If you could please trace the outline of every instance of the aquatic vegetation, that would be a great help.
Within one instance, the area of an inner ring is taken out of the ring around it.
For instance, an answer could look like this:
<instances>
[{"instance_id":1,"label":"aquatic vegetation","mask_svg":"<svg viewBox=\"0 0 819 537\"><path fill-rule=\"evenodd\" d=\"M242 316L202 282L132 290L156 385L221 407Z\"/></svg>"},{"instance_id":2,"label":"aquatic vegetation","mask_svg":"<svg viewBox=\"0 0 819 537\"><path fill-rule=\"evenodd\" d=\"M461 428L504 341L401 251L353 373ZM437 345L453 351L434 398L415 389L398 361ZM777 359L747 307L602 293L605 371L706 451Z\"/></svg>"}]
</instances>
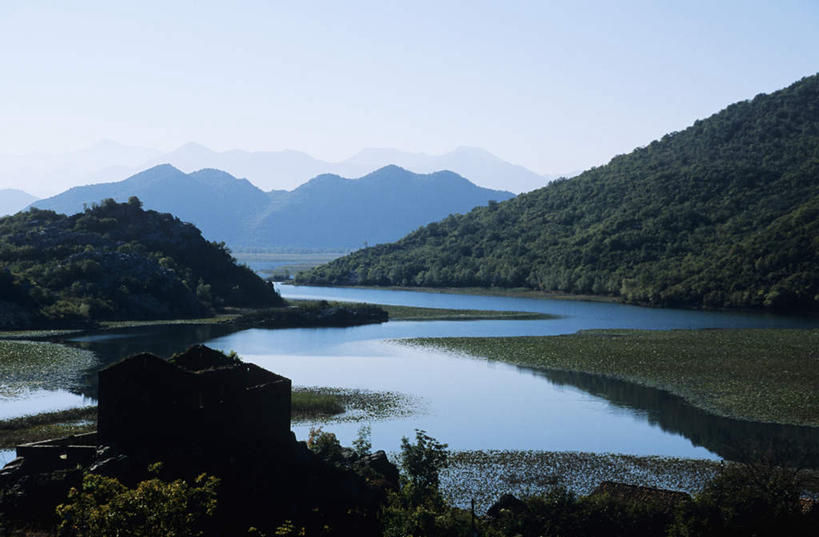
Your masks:
<instances>
[{"instance_id":1,"label":"aquatic vegetation","mask_svg":"<svg viewBox=\"0 0 819 537\"><path fill-rule=\"evenodd\" d=\"M345 409L341 403L339 397L329 394L307 389L294 390L291 395L291 415L293 420L299 421L322 416L331 416L337 414L343 413Z\"/></svg>"},{"instance_id":2,"label":"aquatic vegetation","mask_svg":"<svg viewBox=\"0 0 819 537\"><path fill-rule=\"evenodd\" d=\"M819 427L819 330L779 329L726 329L722 330L675 330L671 331L607 330L584 331L573 335L505 338L422 338L401 341L407 344L428 346L534 368L575 371L604 375L667 391L682 397L694 406L722 416L758 421Z\"/></svg>"},{"instance_id":3,"label":"aquatic vegetation","mask_svg":"<svg viewBox=\"0 0 819 537\"><path fill-rule=\"evenodd\" d=\"M477 512L484 513L502 494L509 493L518 497L543 494L557 487L565 487L579 495L587 495L604 480L675 490L692 494L700 492L708 481L716 475L721 463L706 460L615 454L601 454L576 452L512 451L494 451L456 451L450 453L449 466L440 471L440 485L444 497L456 507L468 508L474 498Z\"/></svg>"},{"instance_id":4,"label":"aquatic vegetation","mask_svg":"<svg viewBox=\"0 0 819 537\"><path fill-rule=\"evenodd\" d=\"M19 340L23 339L27 340L36 339L42 339L68 335L83 332L80 330L74 329L55 330L27 330L5 331L0 331L0 340L13 339Z\"/></svg>"},{"instance_id":5,"label":"aquatic vegetation","mask_svg":"<svg viewBox=\"0 0 819 537\"><path fill-rule=\"evenodd\" d=\"M418 410L419 402L414 398L405 394L387 391L381 392L367 390L326 387L294 387L292 395L293 401L304 398L309 401L314 401L317 408L331 408L335 405L342 407L343 414L335 412L296 414L294 405L293 422L310 422L323 423L333 421L349 422L383 420L389 418L410 416Z\"/></svg>"},{"instance_id":6,"label":"aquatic vegetation","mask_svg":"<svg viewBox=\"0 0 819 537\"><path fill-rule=\"evenodd\" d=\"M55 343L27 341L6 340L0 342L0 397L13 397L32 389L41 388L45 389L70 388L77 386L83 372L95 366L97 362L92 352Z\"/></svg>"}]
</instances>

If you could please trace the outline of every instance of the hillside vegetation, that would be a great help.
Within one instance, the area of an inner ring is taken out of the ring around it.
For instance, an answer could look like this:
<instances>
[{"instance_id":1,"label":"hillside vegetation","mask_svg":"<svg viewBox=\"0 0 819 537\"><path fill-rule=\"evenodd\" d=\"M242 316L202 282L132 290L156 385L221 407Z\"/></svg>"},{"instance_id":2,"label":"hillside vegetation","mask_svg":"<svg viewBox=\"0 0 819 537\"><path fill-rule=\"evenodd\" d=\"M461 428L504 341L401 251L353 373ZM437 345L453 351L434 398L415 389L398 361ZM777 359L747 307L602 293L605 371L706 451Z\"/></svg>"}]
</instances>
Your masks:
<instances>
[{"instance_id":1,"label":"hillside vegetation","mask_svg":"<svg viewBox=\"0 0 819 537\"><path fill-rule=\"evenodd\" d=\"M80 323L88 320L169 318L179 316L202 315L225 306L275 306L283 302L272 286L258 277L248 268L237 265L224 245L205 241L197 228L170 215L143 210L137 197L119 205L112 200L105 200L101 205L71 216L35 209L0 219L0 328L20 329L38 326Z\"/></svg>"},{"instance_id":2,"label":"hillside vegetation","mask_svg":"<svg viewBox=\"0 0 819 537\"><path fill-rule=\"evenodd\" d=\"M319 284L481 287L527 287L545 291L616 296L631 302L656 305L819 310L819 76L811 76L780 91L735 104L681 132L673 133L569 180L559 180L533 192L425 226L397 242L361 250L301 275L299 282Z\"/></svg>"}]
</instances>

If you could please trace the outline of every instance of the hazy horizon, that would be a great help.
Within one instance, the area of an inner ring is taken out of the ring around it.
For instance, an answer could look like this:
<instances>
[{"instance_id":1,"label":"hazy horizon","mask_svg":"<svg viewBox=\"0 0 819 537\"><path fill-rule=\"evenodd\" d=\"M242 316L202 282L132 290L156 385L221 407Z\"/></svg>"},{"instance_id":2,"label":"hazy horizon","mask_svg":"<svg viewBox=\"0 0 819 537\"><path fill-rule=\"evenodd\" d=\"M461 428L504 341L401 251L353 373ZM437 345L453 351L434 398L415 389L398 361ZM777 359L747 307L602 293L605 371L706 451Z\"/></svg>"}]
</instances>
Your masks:
<instances>
[{"instance_id":1,"label":"hazy horizon","mask_svg":"<svg viewBox=\"0 0 819 537\"><path fill-rule=\"evenodd\" d=\"M587 169L708 116L731 103L774 91L816 72L819 61L819 4L802 2L689 2L670 6L646 1L609 4L590 2L417 2L410 5L378 2L284 4L250 1L230 10L221 2L145 2L128 6L88 0L66 7L49 3L10 1L0 5L0 62L7 82L0 87L0 154L66 153L109 138L125 145L171 150L193 140L219 151L240 147L249 151L295 149L329 162L338 162L366 147L387 147L415 153L442 154L460 146L479 147L542 175Z\"/></svg>"},{"instance_id":2,"label":"hazy horizon","mask_svg":"<svg viewBox=\"0 0 819 537\"><path fill-rule=\"evenodd\" d=\"M442 154L413 153L394 148L364 148L339 161L325 161L298 149L248 151L240 147L218 152L198 142L188 142L166 153L151 147L127 146L112 140L101 140L93 145L76 151L63 153L0 154L0 188L18 189L41 198L47 198L77 186L120 181L159 164L170 164L187 173L206 168L220 169L238 178L245 178L262 190L293 190L318 175L328 173L355 179L391 164L422 174L445 170L454 171L480 186L519 193L538 188L554 178L574 175L580 171L540 175L517 164L508 162L482 148L460 146Z\"/></svg>"}]
</instances>

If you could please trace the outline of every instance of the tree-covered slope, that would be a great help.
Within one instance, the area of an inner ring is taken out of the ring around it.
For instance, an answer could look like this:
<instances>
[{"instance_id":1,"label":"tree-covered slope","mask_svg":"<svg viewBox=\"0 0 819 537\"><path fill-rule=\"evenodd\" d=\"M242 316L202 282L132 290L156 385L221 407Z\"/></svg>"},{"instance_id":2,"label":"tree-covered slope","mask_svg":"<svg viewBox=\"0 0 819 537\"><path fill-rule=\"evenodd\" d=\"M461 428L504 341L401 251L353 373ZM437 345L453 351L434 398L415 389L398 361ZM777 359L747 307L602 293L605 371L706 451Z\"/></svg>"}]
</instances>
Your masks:
<instances>
[{"instance_id":1,"label":"tree-covered slope","mask_svg":"<svg viewBox=\"0 0 819 537\"><path fill-rule=\"evenodd\" d=\"M204 240L197 228L170 215L141 210L139 199L133 198L127 203L118 204L111 199L72 217L36 209L0 219L0 328L22 328L90 320L167 318L176 316L203 315L223 306L273 306L281 303L281 299L269 283L265 282L246 267L238 266L223 245Z\"/></svg>"},{"instance_id":2,"label":"tree-covered slope","mask_svg":"<svg viewBox=\"0 0 819 537\"><path fill-rule=\"evenodd\" d=\"M298 279L308 283L428 286L523 286L541 290L618 296L628 301L654 304L716 307L819 308L819 75L803 79L788 88L733 105L683 131L671 134L569 180L556 181L541 189L423 227L395 243L364 249L304 274Z\"/></svg>"}]
</instances>

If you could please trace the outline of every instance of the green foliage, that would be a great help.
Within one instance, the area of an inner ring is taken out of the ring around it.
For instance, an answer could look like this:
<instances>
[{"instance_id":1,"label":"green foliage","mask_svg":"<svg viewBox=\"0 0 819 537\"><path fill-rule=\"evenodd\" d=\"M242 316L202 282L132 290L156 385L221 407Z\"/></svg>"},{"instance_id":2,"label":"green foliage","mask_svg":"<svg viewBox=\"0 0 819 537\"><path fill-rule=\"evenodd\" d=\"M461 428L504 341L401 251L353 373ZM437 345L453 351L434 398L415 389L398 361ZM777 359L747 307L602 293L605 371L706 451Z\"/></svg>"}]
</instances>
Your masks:
<instances>
[{"instance_id":1,"label":"green foliage","mask_svg":"<svg viewBox=\"0 0 819 537\"><path fill-rule=\"evenodd\" d=\"M602 537L664 537L667 528L673 520L673 510L661 504L649 501L627 501L605 496L594 496L578 497L564 488L556 488L544 495L527 498L516 509L500 509L495 518L490 521L491 530L501 535L530 537L541 536L583 537L592 535Z\"/></svg>"},{"instance_id":2,"label":"green foliage","mask_svg":"<svg viewBox=\"0 0 819 537\"><path fill-rule=\"evenodd\" d=\"M127 203L118 204L112 200L105 200L99 205L71 217L37 209L0 219L0 306L0 328L28 328L39 325L80 324L98 320L155 319L208 314L212 309L227 306L256 307L282 305L283 301L269 283L263 281L248 268L237 265L224 244L212 243L203 239L198 229L168 214L142 210L138 199L134 198Z\"/></svg>"},{"instance_id":3,"label":"green foliage","mask_svg":"<svg viewBox=\"0 0 819 537\"><path fill-rule=\"evenodd\" d=\"M356 453L360 456L370 455L372 447L371 436L371 427L368 425L364 425L359 428L356 438L353 441L353 447Z\"/></svg>"},{"instance_id":4,"label":"green foliage","mask_svg":"<svg viewBox=\"0 0 819 537\"><path fill-rule=\"evenodd\" d=\"M69 492L68 502L57 507L57 514L59 519L58 532L59 537L152 537L161 535L167 537L192 537L204 535L207 523L215 513L219 479L201 474L193 485L181 480L165 482L155 478L141 482L132 490L115 479L88 473L84 478L81 490L73 489Z\"/></svg>"},{"instance_id":5,"label":"green foliage","mask_svg":"<svg viewBox=\"0 0 819 537\"><path fill-rule=\"evenodd\" d=\"M321 427L315 428L311 427L307 441L307 445L309 449L321 457L328 460L333 460L339 457L341 453L341 444L334 433L323 431Z\"/></svg>"},{"instance_id":6,"label":"green foliage","mask_svg":"<svg viewBox=\"0 0 819 537\"><path fill-rule=\"evenodd\" d=\"M427 434L424 430L416 429L416 439L415 444L411 444L406 436L402 438L400 454L400 465L403 473L404 487L412 497L418 498L438 493L440 471L447 466L449 455L447 449L447 444L441 443Z\"/></svg>"},{"instance_id":7,"label":"green foliage","mask_svg":"<svg viewBox=\"0 0 819 537\"><path fill-rule=\"evenodd\" d=\"M444 500L437 494L425 497L420 502L408 501L407 496L400 493L391 493L381 513L381 520L384 537L404 537L408 536L427 537L472 537L470 512L448 506Z\"/></svg>"},{"instance_id":8,"label":"green foliage","mask_svg":"<svg viewBox=\"0 0 819 537\"><path fill-rule=\"evenodd\" d=\"M304 283L447 287L526 287L544 291L615 296L630 302L677 306L819 310L819 79L818 75L804 79L783 90L733 105L681 132L673 133L569 180L557 180L545 187L509 200L424 226L395 243L366 248L297 276Z\"/></svg>"},{"instance_id":9,"label":"green foliage","mask_svg":"<svg viewBox=\"0 0 819 537\"><path fill-rule=\"evenodd\" d=\"M381 513L381 520L384 537L415 536L472 536L470 524L471 515L463 510L451 507L439 493L439 471L446 467L448 458L447 445L439 442L421 430L416 429L416 441L412 445L407 437L402 438L400 461L402 473L400 491L391 493Z\"/></svg>"},{"instance_id":10,"label":"green foliage","mask_svg":"<svg viewBox=\"0 0 819 537\"><path fill-rule=\"evenodd\" d=\"M803 483L800 473L794 470L757 463L757 464L725 466L715 479L708 483L693 505L678 514L677 520L668 533L673 537L703 536L726 537L753 535L760 537L786 535L794 536L813 535L816 529L816 514L811 515L803 513L800 500Z\"/></svg>"}]
</instances>

